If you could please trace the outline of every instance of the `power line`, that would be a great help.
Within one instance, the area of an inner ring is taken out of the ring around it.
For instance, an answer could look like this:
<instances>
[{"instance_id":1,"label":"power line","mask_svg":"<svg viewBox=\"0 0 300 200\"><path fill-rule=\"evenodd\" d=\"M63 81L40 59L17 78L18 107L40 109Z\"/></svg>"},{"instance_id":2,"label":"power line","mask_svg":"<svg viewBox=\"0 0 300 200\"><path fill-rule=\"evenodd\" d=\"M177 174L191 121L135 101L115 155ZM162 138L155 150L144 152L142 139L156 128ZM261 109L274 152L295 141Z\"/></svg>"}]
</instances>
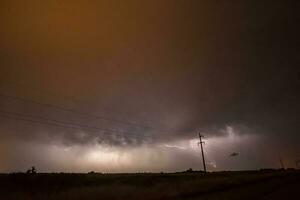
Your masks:
<instances>
[{"instance_id":1,"label":"power line","mask_svg":"<svg viewBox=\"0 0 300 200\"><path fill-rule=\"evenodd\" d=\"M85 103L86 105L86 102L73 97L69 97L61 95L59 95L51 91L47 90L47 91L38 87L34 86L29 86L23 83L19 82L6 82L6 85L15 87L19 87L19 86L24 88L29 89L32 91L39 91L37 92L43 95L55 97L61 98L66 100L70 102L76 103ZM114 109L105 107L103 110L108 110L109 112L119 113L117 114L126 115L130 115L130 113L117 111Z\"/></svg>"},{"instance_id":2,"label":"power line","mask_svg":"<svg viewBox=\"0 0 300 200\"><path fill-rule=\"evenodd\" d=\"M36 87L29 86L23 83L9 82L8 85L12 86L16 86L16 87L20 86L24 88L29 89L33 91L37 91L41 94L49 96L57 97L65 99L71 102L78 103L85 103L86 105L86 102L79 100L78 99L64 96L55 94L55 93L50 91L46 91L40 88ZM93 117L91 115L94 117L96 117L103 120L117 122L115 123L125 124L137 127L147 129L155 129L160 131L161 132L167 132L170 130L165 130L158 128L156 128L142 124L134 122L131 122L120 120L106 118L102 116L92 114L84 112L84 114L89 114L89 117ZM110 112L114 112L122 115L126 114L128 117L129 113L119 112L120 111L116 112L115 110L105 108L104 110L109 110ZM77 112L81 112L81 114L83 114L82 111L75 111ZM14 96L9 96L12 97L16 97ZM8 96L10 95L5 95Z\"/></svg>"},{"instance_id":3,"label":"power line","mask_svg":"<svg viewBox=\"0 0 300 200\"><path fill-rule=\"evenodd\" d=\"M117 130L111 129L100 128L98 127L85 125L76 123L68 122L61 121L44 117L43 116L33 115L19 113L8 111L0 110L0 113L11 114L11 115L15 115L23 117L29 117L34 119L50 121L56 123L64 124L74 126L80 127L86 129L94 129L102 131L118 132ZM129 132L124 131L121 133L125 133L129 134Z\"/></svg>"},{"instance_id":4,"label":"power line","mask_svg":"<svg viewBox=\"0 0 300 200\"><path fill-rule=\"evenodd\" d=\"M113 119L105 118L101 116L85 112L72 109L66 108L52 104L47 103L43 103L30 99L28 99L20 97L3 94L0 93L0 96L3 97L9 98L28 103L36 104L42 106L49 107L57 110L61 110L66 112L70 112L76 114L94 118L97 118L102 120L109 121L121 124L124 124L131 127L137 127L149 129L151 127L141 126L137 124L123 121Z\"/></svg>"},{"instance_id":5,"label":"power line","mask_svg":"<svg viewBox=\"0 0 300 200\"><path fill-rule=\"evenodd\" d=\"M41 106L47 107L66 112L74 113L75 114L93 118L99 119L116 123L127 125L127 126L137 128L137 127L145 129L152 129L156 130L152 127L148 126L140 125L136 123L127 122L119 120L111 119L102 117L102 116L97 115L88 113L88 112L81 111L68 108L66 108L52 104L47 103L43 103L30 99L23 98L21 97L8 95L0 93L0 97L3 97L8 98L27 103L35 104ZM169 132L168 130L156 129L157 130L161 132Z\"/></svg>"},{"instance_id":6,"label":"power line","mask_svg":"<svg viewBox=\"0 0 300 200\"><path fill-rule=\"evenodd\" d=\"M99 133L100 130L101 132L101 134L114 133L112 134L124 137L124 135L122 135L118 132L113 131L108 129L103 129L97 128L99 129L93 128L87 128L87 126L83 126L78 124L67 123L56 120L52 120L52 122L51 123L50 119L47 121L41 121L29 116L28 117L24 117L27 115L24 115L16 113L1 111L0 112L0 116L2 117L11 119L24 121L33 123L37 123L45 125L56 126L66 128L76 129L79 130L83 130L83 129L89 132ZM136 135L130 134L131 136L139 138L146 138L148 137L143 137L139 135ZM34 119L29 119L32 118Z\"/></svg>"},{"instance_id":7,"label":"power line","mask_svg":"<svg viewBox=\"0 0 300 200\"><path fill-rule=\"evenodd\" d=\"M132 126L130 127L138 128L136 127L147 129L153 129L162 132L170 132L170 130L168 130L151 126L146 125L135 122L131 122L120 120L118 120L110 118L106 118L102 116L97 115L88 113L89 112L84 112L76 110L72 110L79 114L89 115L89 117L96 117L96 118L108 121L112 121L116 123L125 124ZM38 91L39 93L44 95L45 94L49 96L57 97L65 99L71 102L78 103L85 103L86 105L86 102L77 99L72 97L68 97L60 95L58 95L55 93L51 91L46 91L43 89L36 87L29 86L23 83L18 82L8 82L8 85L17 87L19 86L24 88L29 89L33 91ZM112 112L124 115L125 114L128 116L129 113L122 112L110 109L104 108L109 111ZM2 94L0 92L0 96L3 95L12 97L21 98L19 97ZM63 108L62 106L58 106L51 104L51 106L53 106ZM34 100L30 100L31 102L32 104ZM182 132L175 132L178 133L184 133ZM73 109L69 109L67 110L71 110ZM29 99L24 99L27 100ZM70 112L72 111L67 111Z\"/></svg>"}]
</instances>

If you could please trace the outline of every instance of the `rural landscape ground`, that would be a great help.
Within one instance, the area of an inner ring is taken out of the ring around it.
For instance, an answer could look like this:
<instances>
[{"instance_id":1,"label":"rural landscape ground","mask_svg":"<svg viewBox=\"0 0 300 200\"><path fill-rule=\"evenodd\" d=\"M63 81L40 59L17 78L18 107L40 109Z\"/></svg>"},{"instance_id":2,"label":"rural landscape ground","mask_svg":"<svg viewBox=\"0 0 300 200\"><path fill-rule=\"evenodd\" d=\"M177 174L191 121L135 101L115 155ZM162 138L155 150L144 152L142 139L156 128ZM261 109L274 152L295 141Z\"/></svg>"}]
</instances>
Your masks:
<instances>
[{"instance_id":1,"label":"rural landscape ground","mask_svg":"<svg viewBox=\"0 0 300 200\"><path fill-rule=\"evenodd\" d=\"M213 172L205 174L202 172L193 172L195 171L172 173L150 173L128 174L106 174L96 173L80 174L58 173L47 173L29 174L21 173L0 175L0 199L5 199L9 200L18 199L26 200L33 199L59 200L64 199L144 199L189 199L193 200L200 199L262 199L267 200L272 199L290 199L300 195L300 170L260 170L258 171L220 172Z\"/></svg>"}]
</instances>

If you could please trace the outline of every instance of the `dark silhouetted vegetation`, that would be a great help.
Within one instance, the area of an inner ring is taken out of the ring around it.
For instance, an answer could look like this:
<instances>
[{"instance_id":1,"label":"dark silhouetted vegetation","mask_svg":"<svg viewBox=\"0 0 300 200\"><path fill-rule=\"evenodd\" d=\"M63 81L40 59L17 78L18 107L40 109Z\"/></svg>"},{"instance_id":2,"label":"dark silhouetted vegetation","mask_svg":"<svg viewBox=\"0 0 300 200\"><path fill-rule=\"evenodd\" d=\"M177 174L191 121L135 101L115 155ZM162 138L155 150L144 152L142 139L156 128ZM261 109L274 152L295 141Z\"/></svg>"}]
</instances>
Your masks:
<instances>
[{"instance_id":1,"label":"dark silhouetted vegetation","mask_svg":"<svg viewBox=\"0 0 300 200\"><path fill-rule=\"evenodd\" d=\"M36 174L37 172L35 167L33 165L30 170L29 168L26 172L28 174Z\"/></svg>"},{"instance_id":2,"label":"dark silhouetted vegetation","mask_svg":"<svg viewBox=\"0 0 300 200\"><path fill-rule=\"evenodd\" d=\"M39 173L34 176L30 174L24 173L0 174L0 199L10 200L15 199L43 199L48 200L77 199L141 199L145 200L156 199L252 199L265 197L263 199L284 199L285 193L297 193L300 185L300 172L297 170L279 170L265 169L257 171L231 172L220 172L206 173L194 171L190 169L186 171L178 173L151 173L129 174L106 174L91 172L86 174L58 173Z\"/></svg>"}]
</instances>

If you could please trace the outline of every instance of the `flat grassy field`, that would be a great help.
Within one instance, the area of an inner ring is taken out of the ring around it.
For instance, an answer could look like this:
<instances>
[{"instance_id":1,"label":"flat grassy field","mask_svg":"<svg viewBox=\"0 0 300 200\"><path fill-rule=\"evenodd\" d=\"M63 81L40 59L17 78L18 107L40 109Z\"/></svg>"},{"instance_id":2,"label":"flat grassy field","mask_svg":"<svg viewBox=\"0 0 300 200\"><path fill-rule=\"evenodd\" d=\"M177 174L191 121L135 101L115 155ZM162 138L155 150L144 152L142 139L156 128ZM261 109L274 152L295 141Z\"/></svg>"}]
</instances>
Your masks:
<instances>
[{"instance_id":1,"label":"flat grassy field","mask_svg":"<svg viewBox=\"0 0 300 200\"><path fill-rule=\"evenodd\" d=\"M24 200L39 199L52 200L73 199L77 200L100 199L106 200L113 199L137 199L141 200L160 199L189 199L193 200L200 199L244 199L296 199L300 198L300 171L296 170L262 170L258 171L222 172L205 173L199 172L167 173L150 173L128 174L103 174L99 173L79 174L55 173L24 174L20 173L12 174L0 174L0 199L9 200L21 199Z\"/></svg>"}]
</instances>

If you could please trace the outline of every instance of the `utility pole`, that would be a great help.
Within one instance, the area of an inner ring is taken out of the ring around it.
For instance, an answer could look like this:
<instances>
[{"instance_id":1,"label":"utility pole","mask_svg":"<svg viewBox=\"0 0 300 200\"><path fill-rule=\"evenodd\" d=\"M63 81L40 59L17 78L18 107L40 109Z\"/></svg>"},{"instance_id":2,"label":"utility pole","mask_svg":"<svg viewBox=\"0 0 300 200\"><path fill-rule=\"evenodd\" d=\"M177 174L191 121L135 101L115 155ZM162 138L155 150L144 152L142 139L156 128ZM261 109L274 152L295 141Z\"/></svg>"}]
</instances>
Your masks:
<instances>
[{"instance_id":1,"label":"utility pole","mask_svg":"<svg viewBox=\"0 0 300 200\"><path fill-rule=\"evenodd\" d=\"M280 155L279 154L279 159L281 166L282 169L285 169L284 163Z\"/></svg>"},{"instance_id":2,"label":"utility pole","mask_svg":"<svg viewBox=\"0 0 300 200\"><path fill-rule=\"evenodd\" d=\"M206 167L204 153L203 149L203 145L201 145L205 142L202 141L202 137L203 137L199 132L199 138L200 142L199 141L198 146L200 144L202 157L203 167L205 174L207 172Z\"/></svg>"},{"instance_id":3,"label":"utility pole","mask_svg":"<svg viewBox=\"0 0 300 200\"><path fill-rule=\"evenodd\" d=\"M300 168L299 165L300 167L299 163L300 165L300 160L295 160L295 164L297 169Z\"/></svg>"}]
</instances>

